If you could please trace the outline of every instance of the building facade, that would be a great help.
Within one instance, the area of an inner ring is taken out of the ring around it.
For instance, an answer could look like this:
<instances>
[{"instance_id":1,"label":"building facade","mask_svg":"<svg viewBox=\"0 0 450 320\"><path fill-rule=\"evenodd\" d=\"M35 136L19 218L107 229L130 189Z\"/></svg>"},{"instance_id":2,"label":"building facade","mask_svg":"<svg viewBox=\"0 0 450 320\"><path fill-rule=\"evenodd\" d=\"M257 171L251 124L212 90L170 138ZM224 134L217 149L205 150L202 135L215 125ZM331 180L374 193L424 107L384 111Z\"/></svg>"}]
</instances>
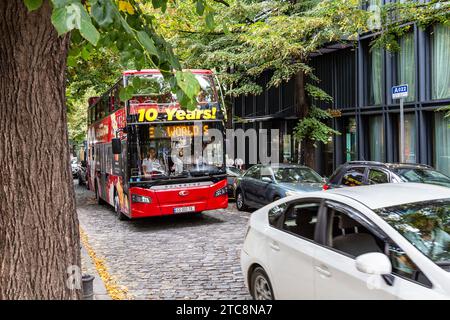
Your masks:
<instances>
[{"instance_id":1,"label":"building facade","mask_svg":"<svg viewBox=\"0 0 450 320\"><path fill-rule=\"evenodd\" d=\"M445 174L450 175L450 118L445 118L445 112L439 109L450 105L450 26L434 25L424 30L411 23L410 31L399 39L400 50L395 53L369 47L374 34L362 35L356 44L351 46L336 45L325 48L311 58L311 64L314 68L315 75L322 81L317 85L333 97L333 103L317 103L321 108L333 110L333 118L329 123L342 134L333 137L328 144L317 146L316 170L323 175L329 175L339 165L350 160L370 160L386 162L398 162L400 158L399 141L399 101L391 99L391 86L402 84L409 84L409 96L404 103L405 121L405 162L430 164ZM276 88L267 89L259 96L246 96L235 98L232 113L240 119L234 126L245 128L280 128L280 162L299 162L298 143L292 136L292 131L298 120L294 111L294 84L292 80ZM261 79L262 85L270 75L266 75Z\"/></svg>"}]
</instances>

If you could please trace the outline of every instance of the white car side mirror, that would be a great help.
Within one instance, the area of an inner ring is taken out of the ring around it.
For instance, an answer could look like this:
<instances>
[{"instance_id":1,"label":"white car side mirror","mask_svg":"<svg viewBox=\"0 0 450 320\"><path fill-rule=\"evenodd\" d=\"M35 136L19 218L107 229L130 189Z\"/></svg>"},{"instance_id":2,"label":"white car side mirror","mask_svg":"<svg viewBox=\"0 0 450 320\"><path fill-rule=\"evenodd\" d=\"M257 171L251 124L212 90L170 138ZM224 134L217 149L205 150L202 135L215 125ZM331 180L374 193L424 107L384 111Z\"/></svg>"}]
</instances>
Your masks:
<instances>
[{"instance_id":1,"label":"white car side mirror","mask_svg":"<svg viewBox=\"0 0 450 320\"><path fill-rule=\"evenodd\" d=\"M390 274L392 270L392 266L390 261L388 257L384 254L376 252L372 252L361 255L357 257L355 262L357 270L364 273L368 274L377 275L381 275Z\"/></svg>"}]
</instances>

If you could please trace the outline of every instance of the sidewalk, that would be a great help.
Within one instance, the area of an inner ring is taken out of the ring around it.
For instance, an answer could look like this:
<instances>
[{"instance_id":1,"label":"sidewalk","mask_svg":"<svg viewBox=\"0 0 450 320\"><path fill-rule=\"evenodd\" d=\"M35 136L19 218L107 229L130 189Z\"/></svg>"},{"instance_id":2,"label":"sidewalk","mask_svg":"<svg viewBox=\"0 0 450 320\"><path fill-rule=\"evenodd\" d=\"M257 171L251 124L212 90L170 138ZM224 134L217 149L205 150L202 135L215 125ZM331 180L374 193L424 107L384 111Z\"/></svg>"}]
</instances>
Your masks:
<instances>
[{"instance_id":1,"label":"sidewalk","mask_svg":"<svg viewBox=\"0 0 450 320\"><path fill-rule=\"evenodd\" d=\"M111 298L108 294L105 286L92 261L89 255L84 246L81 247L81 252L82 268L83 272L94 276L93 288L94 294L94 300L111 300Z\"/></svg>"}]
</instances>

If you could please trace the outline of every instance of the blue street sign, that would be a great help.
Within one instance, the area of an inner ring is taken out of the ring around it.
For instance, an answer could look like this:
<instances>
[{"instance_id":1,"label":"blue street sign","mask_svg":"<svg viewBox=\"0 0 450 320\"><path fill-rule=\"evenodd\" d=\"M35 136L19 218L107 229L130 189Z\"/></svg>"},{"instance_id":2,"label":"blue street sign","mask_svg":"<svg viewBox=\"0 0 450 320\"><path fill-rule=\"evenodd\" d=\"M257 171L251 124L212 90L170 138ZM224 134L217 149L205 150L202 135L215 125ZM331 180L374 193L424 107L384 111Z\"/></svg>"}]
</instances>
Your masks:
<instances>
[{"instance_id":1,"label":"blue street sign","mask_svg":"<svg viewBox=\"0 0 450 320\"><path fill-rule=\"evenodd\" d=\"M396 99L405 98L408 96L408 85L406 84L403 85L395 86L392 87L392 99Z\"/></svg>"}]
</instances>

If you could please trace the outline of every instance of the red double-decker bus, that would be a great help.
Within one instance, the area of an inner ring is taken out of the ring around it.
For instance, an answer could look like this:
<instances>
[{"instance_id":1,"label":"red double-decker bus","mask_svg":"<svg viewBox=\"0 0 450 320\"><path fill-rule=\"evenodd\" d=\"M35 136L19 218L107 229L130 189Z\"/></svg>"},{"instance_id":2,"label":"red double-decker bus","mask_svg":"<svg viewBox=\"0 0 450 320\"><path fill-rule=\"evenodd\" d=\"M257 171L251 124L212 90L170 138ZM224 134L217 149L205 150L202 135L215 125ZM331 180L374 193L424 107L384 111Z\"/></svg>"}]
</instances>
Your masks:
<instances>
[{"instance_id":1,"label":"red double-decker bus","mask_svg":"<svg viewBox=\"0 0 450 320\"><path fill-rule=\"evenodd\" d=\"M198 79L201 89L197 98L198 106L193 110L187 110L183 108L158 70L142 70L138 71L125 71L119 81L102 96L89 99L87 150L88 155L87 168L87 180L89 189L94 191L99 203L107 203L113 206L119 219L135 218L193 212L194 213L221 208L226 208L228 204L225 160L224 125L224 114L217 89L214 74L208 70L189 70ZM130 83L134 89L133 97L126 101L120 101L119 91Z\"/></svg>"}]
</instances>

